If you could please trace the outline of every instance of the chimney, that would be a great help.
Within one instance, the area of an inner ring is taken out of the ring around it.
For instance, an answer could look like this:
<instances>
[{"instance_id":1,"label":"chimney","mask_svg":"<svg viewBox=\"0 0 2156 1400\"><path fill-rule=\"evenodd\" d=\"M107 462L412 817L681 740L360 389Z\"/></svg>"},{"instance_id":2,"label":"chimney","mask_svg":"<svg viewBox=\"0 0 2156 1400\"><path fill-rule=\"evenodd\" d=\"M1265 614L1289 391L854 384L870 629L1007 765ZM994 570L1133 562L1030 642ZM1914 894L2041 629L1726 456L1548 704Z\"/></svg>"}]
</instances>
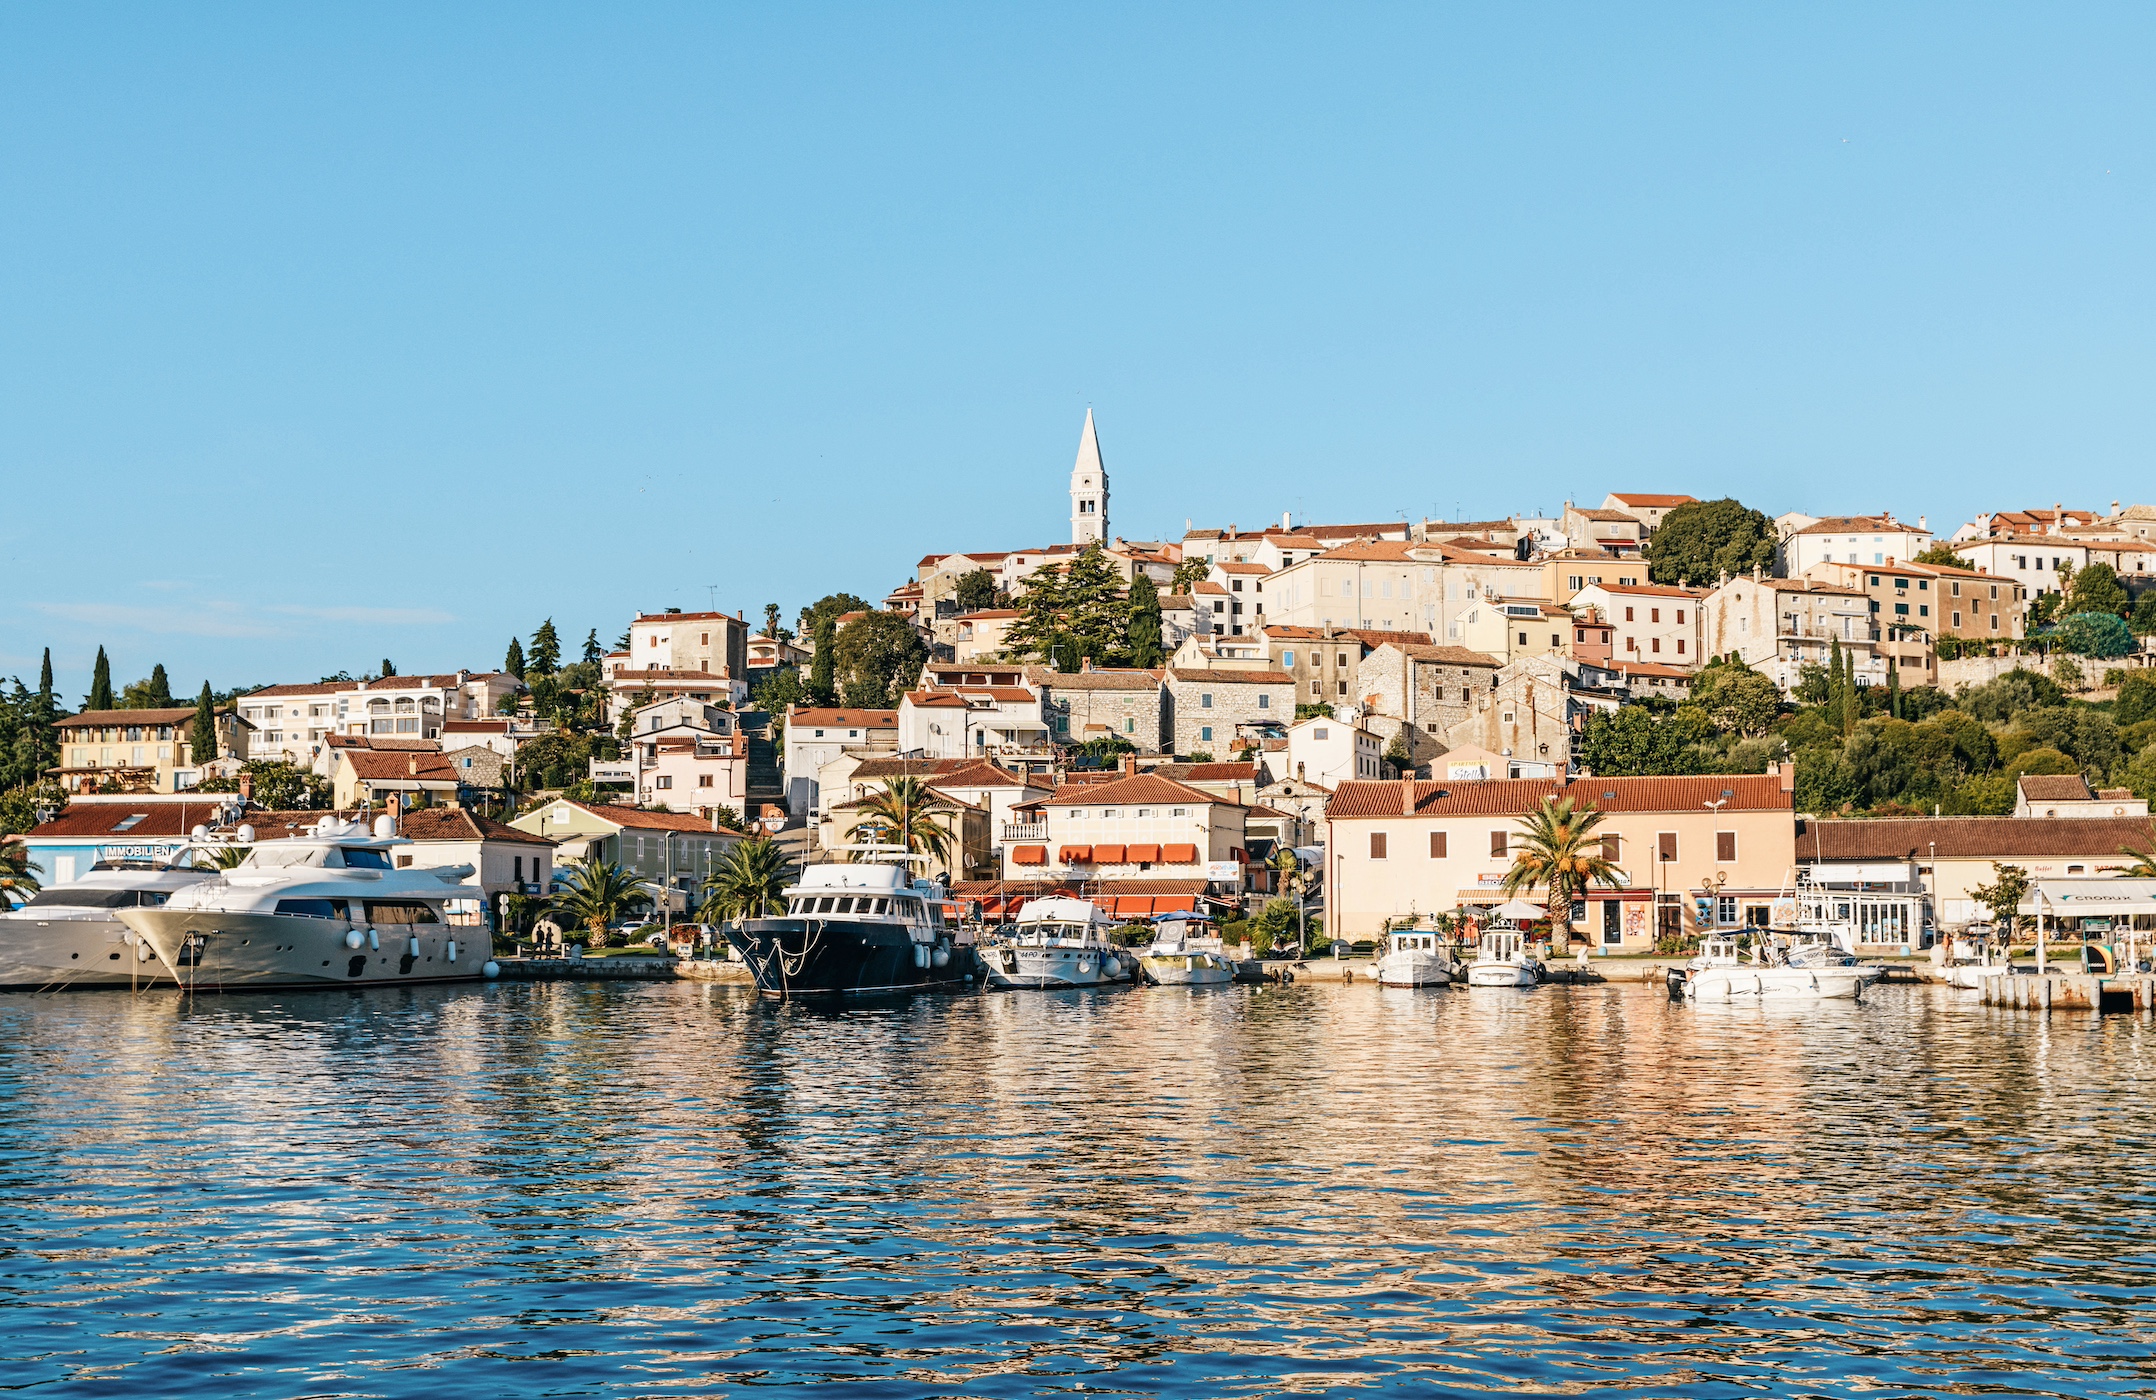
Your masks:
<instances>
[{"instance_id":1,"label":"chimney","mask_svg":"<svg viewBox=\"0 0 2156 1400\"><path fill-rule=\"evenodd\" d=\"M1919 530L1924 531L1928 533L1928 516L1920 513L1918 524Z\"/></svg>"},{"instance_id":2,"label":"chimney","mask_svg":"<svg viewBox=\"0 0 2156 1400\"><path fill-rule=\"evenodd\" d=\"M1282 517L1282 524L1281 528L1284 533L1292 531L1291 512L1284 511ZM2116 513L2116 503L2114 503L2114 513Z\"/></svg>"},{"instance_id":3,"label":"chimney","mask_svg":"<svg viewBox=\"0 0 2156 1400\"><path fill-rule=\"evenodd\" d=\"M417 777L419 770L419 762L416 755L408 758L408 776Z\"/></svg>"},{"instance_id":4,"label":"chimney","mask_svg":"<svg viewBox=\"0 0 2156 1400\"><path fill-rule=\"evenodd\" d=\"M1121 759L1120 766L1122 772L1127 776L1133 776L1137 774L1137 761L1135 756L1127 755Z\"/></svg>"},{"instance_id":5,"label":"chimney","mask_svg":"<svg viewBox=\"0 0 2156 1400\"><path fill-rule=\"evenodd\" d=\"M1401 781L1401 816L1413 816L1416 804L1416 780L1410 772Z\"/></svg>"},{"instance_id":6,"label":"chimney","mask_svg":"<svg viewBox=\"0 0 2156 1400\"><path fill-rule=\"evenodd\" d=\"M243 805L252 799L253 778L251 774L242 771L239 777L239 796Z\"/></svg>"}]
</instances>

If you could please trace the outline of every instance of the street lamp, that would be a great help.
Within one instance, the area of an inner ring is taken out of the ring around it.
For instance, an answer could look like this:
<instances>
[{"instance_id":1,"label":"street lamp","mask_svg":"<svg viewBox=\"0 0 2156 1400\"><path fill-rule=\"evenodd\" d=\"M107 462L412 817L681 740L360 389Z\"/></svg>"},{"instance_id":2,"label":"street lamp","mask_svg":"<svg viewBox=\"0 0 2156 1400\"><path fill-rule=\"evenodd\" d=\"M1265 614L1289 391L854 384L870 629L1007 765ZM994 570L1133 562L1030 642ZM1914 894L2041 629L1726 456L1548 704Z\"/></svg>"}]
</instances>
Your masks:
<instances>
[{"instance_id":1,"label":"street lamp","mask_svg":"<svg viewBox=\"0 0 2156 1400\"><path fill-rule=\"evenodd\" d=\"M1721 808L1731 799L1727 796L1701 804L1712 812L1711 834L1714 842L1714 862L1719 865L1719 817ZM1727 878L1726 872L1716 870L1713 883L1716 896ZM1719 922L1719 910L1717 910L1717 925Z\"/></svg>"}]
</instances>

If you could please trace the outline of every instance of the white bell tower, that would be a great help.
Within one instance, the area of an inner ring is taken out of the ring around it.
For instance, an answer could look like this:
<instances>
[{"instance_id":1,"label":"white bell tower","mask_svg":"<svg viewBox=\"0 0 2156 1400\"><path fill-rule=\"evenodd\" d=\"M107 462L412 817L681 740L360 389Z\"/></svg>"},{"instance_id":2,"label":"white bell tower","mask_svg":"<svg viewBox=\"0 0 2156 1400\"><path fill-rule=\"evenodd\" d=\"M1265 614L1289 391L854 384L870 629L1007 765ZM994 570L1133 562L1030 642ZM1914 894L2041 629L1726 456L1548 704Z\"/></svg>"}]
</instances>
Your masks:
<instances>
[{"instance_id":1,"label":"white bell tower","mask_svg":"<svg viewBox=\"0 0 2156 1400\"><path fill-rule=\"evenodd\" d=\"M1108 539L1109 482L1101 455L1091 407L1087 411L1070 486L1071 504L1071 542L1077 546Z\"/></svg>"}]
</instances>

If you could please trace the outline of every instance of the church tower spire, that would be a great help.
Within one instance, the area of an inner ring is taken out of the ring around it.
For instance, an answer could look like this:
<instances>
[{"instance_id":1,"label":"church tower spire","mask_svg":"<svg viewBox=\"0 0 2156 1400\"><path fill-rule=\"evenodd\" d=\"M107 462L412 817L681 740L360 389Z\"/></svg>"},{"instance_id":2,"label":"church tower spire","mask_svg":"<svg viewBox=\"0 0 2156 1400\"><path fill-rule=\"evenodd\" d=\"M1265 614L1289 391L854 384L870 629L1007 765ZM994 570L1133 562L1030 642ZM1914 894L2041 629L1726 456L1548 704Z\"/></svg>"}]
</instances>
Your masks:
<instances>
[{"instance_id":1,"label":"church tower spire","mask_svg":"<svg viewBox=\"0 0 2156 1400\"><path fill-rule=\"evenodd\" d=\"M1099 446L1091 407L1087 411L1070 486L1072 543L1078 546L1108 539L1109 483Z\"/></svg>"}]
</instances>

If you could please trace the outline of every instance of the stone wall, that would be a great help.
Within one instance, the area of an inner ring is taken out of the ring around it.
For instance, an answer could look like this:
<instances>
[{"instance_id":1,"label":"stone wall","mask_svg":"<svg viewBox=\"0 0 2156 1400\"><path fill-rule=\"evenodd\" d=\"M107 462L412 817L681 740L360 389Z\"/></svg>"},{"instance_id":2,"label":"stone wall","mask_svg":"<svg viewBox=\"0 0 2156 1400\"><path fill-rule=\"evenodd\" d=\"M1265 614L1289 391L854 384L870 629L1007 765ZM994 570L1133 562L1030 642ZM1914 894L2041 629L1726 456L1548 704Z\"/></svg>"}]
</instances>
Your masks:
<instances>
[{"instance_id":1,"label":"stone wall","mask_svg":"<svg viewBox=\"0 0 2156 1400\"><path fill-rule=\"evenodd\" d=\"M1272 721L1284 728L1294 720L1296 698L1293 678L1279 672L1170 672L1169 683L1173 751L1180 756L1207 751L1223 762L1230 757L1238 725Z\"/></svg>"},{"instance_id":2,"label":"stone wall","mask_svg":"<svg viewBox=\"0 0 2156 1400\"><path fill-rule=\"evenodd\" d=\"M1111 733L1135 745L1143 753L1162 753L1169 737L1167 691L1158 682L1143 688L1131 687L1067 686L1052 678L1043 686L1043 714L1057 741L1078 743L1099 735L1086 732L1089 725L1105 725Z\"/></svg>"}]
</instances>

